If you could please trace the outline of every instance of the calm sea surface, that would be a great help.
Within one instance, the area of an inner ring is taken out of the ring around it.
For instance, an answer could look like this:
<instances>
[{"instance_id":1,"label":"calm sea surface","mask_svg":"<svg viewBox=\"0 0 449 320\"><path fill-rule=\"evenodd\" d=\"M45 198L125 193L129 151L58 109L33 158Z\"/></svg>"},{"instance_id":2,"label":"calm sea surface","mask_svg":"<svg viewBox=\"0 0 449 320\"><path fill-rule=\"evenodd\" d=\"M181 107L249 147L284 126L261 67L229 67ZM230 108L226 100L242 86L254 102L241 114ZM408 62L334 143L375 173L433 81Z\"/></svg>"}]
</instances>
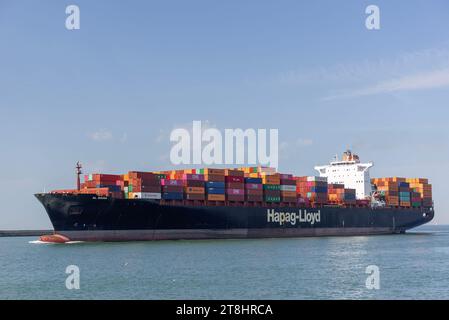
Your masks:
<instances>
[{"instance_id":1,"label":"calm sea surface","mask_svg":"<svg viewBox=\"0 0 449 320\"><path fill-rule=\"evenodd\" d=\"M195 241L135 242L129 243L77 243L60 245L30 243L37 238L0 238L0 299L449 299L449 226L426 226L414 230L405 235L358 237L339 237L284 239ZM74 264L80 269L80 290L67 290L66 285L66 267ZM366 268L371 265L378 265L380 273L380 290L370 290L366 288Z\"/></svg>"}]
</instances>

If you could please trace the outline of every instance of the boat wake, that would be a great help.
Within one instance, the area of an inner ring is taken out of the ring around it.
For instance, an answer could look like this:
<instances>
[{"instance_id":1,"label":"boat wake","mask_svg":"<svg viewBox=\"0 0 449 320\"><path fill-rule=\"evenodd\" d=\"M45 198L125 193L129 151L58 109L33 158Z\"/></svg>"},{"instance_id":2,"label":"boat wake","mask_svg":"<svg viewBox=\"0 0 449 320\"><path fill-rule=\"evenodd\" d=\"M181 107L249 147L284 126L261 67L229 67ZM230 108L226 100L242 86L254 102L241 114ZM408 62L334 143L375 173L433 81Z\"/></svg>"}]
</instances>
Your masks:
<instances>
[{"instance_id":1,"label":"boat wake","mask_svg":"<svg viewBox=\"0 0 449 320\"><path fill-rule=\"evenodd\" d=\"M33 240L35 241L29 241L30 244L36 244L53 245L58 245L75 244L84 243L84 241L70 241L63 243L50 242L38 240Z\"/></svg>"}]
</instances>

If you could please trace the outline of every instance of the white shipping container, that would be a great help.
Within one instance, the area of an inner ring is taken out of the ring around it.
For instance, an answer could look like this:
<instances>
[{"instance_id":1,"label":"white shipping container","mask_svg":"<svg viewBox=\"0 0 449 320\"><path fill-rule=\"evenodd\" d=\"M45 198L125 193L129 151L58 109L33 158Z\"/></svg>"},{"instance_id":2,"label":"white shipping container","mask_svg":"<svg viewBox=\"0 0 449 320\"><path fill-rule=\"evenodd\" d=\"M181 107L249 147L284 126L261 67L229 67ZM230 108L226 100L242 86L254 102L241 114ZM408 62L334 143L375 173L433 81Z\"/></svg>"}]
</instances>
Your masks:
<instances>
[{"instance_id":1,"label":"white shipping container","mask_svg":"<svg viewBox=\"0 0 449 320\"><path fill-rule=\"evenodd\" d=\"M258 173L274 174L276 173L276 169L275 168L267 167L258 167Z\"/></svg>"},{"instance_id":2,"label":"white shipping container","mask_svg":"<svg viewBox=\"0 0 449 320\"><path fill-rule=\"evenodd\" d=\"M283 191L290 191L295 192L296 190L296 186L292 185L281 185L280 187L282 192Z\"/></svg>"},{"instance_id":3,"label":"white shipping container","mask_svg":"<svg viewBox=\"0 0 449 320\"><path fill-rule=\"evenodd\" d=\"M134 198L143 199L161 199L161 193L155 193L139 192L135 192L137 193L133 193L134 197Z\"/></svg>"},{"instance_id":4,"label":"white shipping container","mask_svg":"<svg viewBox=\"0 0 449 320\"><path fill-rule=\"evenodd\" d=\"M313 176L309 176L308 178L307 176L307 181L310 182L317 182L315 181L322 182L327 182L327 177L321 177Z\"/></svg>"}]
</instances>

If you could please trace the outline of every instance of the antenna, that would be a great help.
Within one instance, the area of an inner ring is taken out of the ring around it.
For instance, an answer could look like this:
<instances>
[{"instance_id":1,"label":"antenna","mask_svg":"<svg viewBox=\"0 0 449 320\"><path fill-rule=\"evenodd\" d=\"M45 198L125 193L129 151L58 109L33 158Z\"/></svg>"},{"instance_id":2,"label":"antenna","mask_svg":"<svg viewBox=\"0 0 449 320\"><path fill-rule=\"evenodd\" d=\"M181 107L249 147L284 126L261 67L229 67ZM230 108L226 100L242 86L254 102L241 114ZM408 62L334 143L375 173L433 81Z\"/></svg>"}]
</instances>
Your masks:
<instances>
[{"instance_id":1,"label":"antenna","mask_svg":"<svg viewBox=\"0 0 449 320\"><path fill-rule=\"evenodd\" d=\"M79 191L81 189L80 182L80 176L82 173L82 166L80 162L78 161L76 165L77 182L77 190Z\"/></svg>"}]
</instances>

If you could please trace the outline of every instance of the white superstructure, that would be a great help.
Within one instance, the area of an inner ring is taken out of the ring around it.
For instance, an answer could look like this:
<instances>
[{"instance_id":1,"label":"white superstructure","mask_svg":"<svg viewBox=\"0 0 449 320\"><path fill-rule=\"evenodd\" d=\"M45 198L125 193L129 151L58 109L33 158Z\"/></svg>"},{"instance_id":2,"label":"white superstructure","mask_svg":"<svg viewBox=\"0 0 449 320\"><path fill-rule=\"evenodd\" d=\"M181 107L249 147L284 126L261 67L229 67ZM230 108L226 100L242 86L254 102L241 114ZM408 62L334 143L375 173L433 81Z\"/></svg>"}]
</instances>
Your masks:
<instances>
[{"instance_id":1,"label":"white superstructure","mask_svg":"<svg viewBox=\"0 0 449 320\"><path fill-rule=\"evenodd\" d=\"M369 170L374 164L372 162L364 163L360 163L359 157L348 150L343 154L343 158L340 162L336 156L335 161L331 161L329 165L319 166L315 166L315 170L317 170L321 177L327 177L329 184L344 184L346 188L356 189L356 199L365 199L371 196L371 190L372 192Z\"/></svg>"}]
</instances>

